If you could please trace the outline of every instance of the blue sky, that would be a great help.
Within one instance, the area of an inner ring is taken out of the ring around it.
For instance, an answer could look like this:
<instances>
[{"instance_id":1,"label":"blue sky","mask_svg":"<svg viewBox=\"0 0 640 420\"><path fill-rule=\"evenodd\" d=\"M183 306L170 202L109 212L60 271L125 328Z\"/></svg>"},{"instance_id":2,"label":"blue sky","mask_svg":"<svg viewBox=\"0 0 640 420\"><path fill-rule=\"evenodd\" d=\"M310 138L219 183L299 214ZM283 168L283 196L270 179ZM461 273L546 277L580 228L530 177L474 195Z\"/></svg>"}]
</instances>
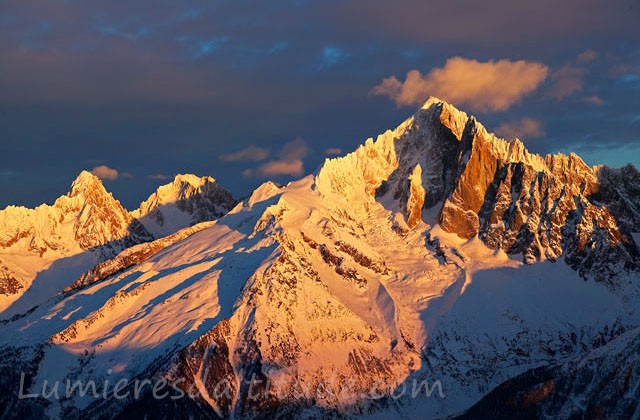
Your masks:
<instances>
[{"instance_id":1,"label":"blue sky","mask_svg":"<svg viewBox=\"0 0 640 420\"><path fill-rule=\"evenodd\" d=\"M429 94L439 94L506 136L517 135L536 153L576 152L592 164L640 164L640 6L635 1L581 0L521 2L498 0L475 2L395 1L171 1L24 0L0 3L0 207L10 204L34 206L63 194L80 170L104 167L116 170L104 178L107 188L132 209L170 176L186 172L213 176L237 196L244 196L267 178L283 182L310 172L339 149L345 152L408 117ZM385 79L396 81L373 94Z\"/></svg>"}]
</instances>

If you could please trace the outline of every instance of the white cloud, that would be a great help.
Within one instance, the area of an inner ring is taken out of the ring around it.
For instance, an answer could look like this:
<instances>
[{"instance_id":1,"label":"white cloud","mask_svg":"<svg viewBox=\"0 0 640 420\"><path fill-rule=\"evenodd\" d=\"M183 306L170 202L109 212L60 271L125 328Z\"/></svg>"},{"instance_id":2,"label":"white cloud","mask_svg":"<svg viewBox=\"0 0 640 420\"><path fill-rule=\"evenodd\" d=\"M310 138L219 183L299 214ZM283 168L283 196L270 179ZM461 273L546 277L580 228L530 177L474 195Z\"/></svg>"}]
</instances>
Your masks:
<instances>
[{"instance_id":1,"label":"white cloud","mask_svg":"<svg viewBox=\"0 0 640 420\"><path fill-rule=\"evenodd\" d=\"M458 105L465 105L480 111L504 111L538 88L548 75L548 67L541 63L535 62L502 60L482 62L461 57L452 57L446 62L444 67L433 69L423 76L417 69L409 71L403 83L394 76L385 79L370 92L375 95L385 95L394 100L398 106L416 105L422 103L430 96L436 96Z\"/></svg>"},{"instance_id":2,"label":"white cloud","mask_svg":"<svg viewBox=\"0 0 640 420\"><path fill-rule=\"evenodd\" d=\"M91 171L92 174L96 176L102 180L116 180L119 176L119 172L115 169L109 167L105 165L99 165L101 166L94 167Z\"/></svg>"},{"instance_id":3,"label":"white cloud","mask_svg":"<svg viewBox=\"0 0 640 420\"><path fill-rule=\"evenodd\" d=\"M155 180L165 180L170 179L170 176L162 174L153 174L148 176L148 179Z\"/></svg>"},{"instance_id":4,"label":"white cloud","mask_svg":"<svg viewBox=\"0 0 640 420\"><path fill-rule=\"evenodd\" d=\"M503 123L496 128L495 133L498 135L507 139L519 138L521 139L536 138L544 136L544 130L541 122L532 118L524 117L523 118L516 120Z\"/></svg>"},{"instance_id":5,"label":"white cloud","mask_svg":"<svg viewBox=\"0 0 640 420\"><path fill-rule=\"evenodd\" d=\"M256 146L250 146L246 148L233 153L225 154L220 156L219 159L226 162L249 161L260 161L265 159L269 156L270 152L268 149L261 148Z\"/></svg>"},{"instance_id":6,"label":"white cloud","mask_svg":"<svg viewBox=\"0 0 640 420\"><path fill-rule=\"evenodd\" d=\"M330 147L325 150L325 154L331 156L341 155L343 151L342 150L341 148L335 147Z\"/></svg>"}]
</instances>

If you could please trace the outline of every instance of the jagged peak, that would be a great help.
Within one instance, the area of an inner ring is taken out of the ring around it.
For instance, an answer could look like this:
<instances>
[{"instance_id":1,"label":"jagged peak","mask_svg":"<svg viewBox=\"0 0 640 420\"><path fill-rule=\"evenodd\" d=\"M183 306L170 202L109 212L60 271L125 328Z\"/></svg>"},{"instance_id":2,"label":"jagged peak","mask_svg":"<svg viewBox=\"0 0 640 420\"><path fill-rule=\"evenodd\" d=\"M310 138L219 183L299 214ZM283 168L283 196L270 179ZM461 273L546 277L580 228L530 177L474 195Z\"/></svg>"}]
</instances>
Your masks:
<instances>
[{"instance_id":1,"label":"jagged peak","mask_svg":"<svg viewBox=\"0 0 640 420\"><path fill-rule=\"evenodd\" d=\"M178 185L183 184L187 184L191 185L195 187L199 187L205 184L210 183L215 183L217 182L213 177L209 176L203 176L201 177L194 174L188 173L186 174L177 174L174 179L173 184Z\"/></svg>"},{"instance_id":2,"label":"jagged peak","mask_svg":"<svg viewBox=\"0 0 640 420\"><path fill-rule=\"evenodd\" d=\"M461 140L465 130L473 130L478 138L491 145L491 149L505 160L514 162L519 161L534 167L537 171L546 171L547 169L544 158L536 154L529 152L524 142L517 138L507 140L497 136L493 133L488 131L484 125L474 116L470 115L451 104L436 97L430 97L418 112L423 112L426 110L430 112L438 112L437 116L441 124L450 129L457 138Z\"/></svg>"},{"instance_id":3,"label":"jagged peak","mask_svg":"<svg viewBox=\"0 0 640 420\"><path fill-rule=\"evenodd\" d=\"M91 192L94 192L98 191L106 193L106 189L104 187L101 180L95 175L88 171L83 170L76 178L73 182L69 191L68 196L73 197L81 195L86 195Z\"/></svg>"},{"instance_id":4,"label":"jagged peak","mask_svg":"<svg viewBox=\"0 0 640 420\"><path fill-rule=\"evenodd\" d=\"M9 218L26 217L33 214L47 214L56 208L60 209L67 208L74 203L83 205L89 197L107 196L114 200L119 206L119 201L115 200L111 194L106 190L100 179L89 171L83 170L73 181L67 194L58 197L53 204L43 203L33 208L30 208L25 206L9 205L3 209L0 209L0 217L4 216Z\"/></svg>"},{"instance_id":5,"label":"jagged peak","mask_svg":"<svg viewBox=\"0 0 640 420\"><path fill-rule=\"evenodd\" d=\"M188 173L186 174L177 174L172 182L159 186L148 198L140 204L139 208L131 212L134 218L139 218L161 205L174 204L184 200L188 200L197 196L215 196L220 195L221 205L225 204L221 201L229 202L234 200L230 192L225 189L211 176L200 176Z\"/></svg>"},{"instance_id":6,"label":"jagged peak","mask_svg":"<svg viewBox=\"0 0 640 420\"><path fill-rule=\"evenodd\" d=\"M435 105L445 104L446 102L434 96L430 96L425 102L422 106L421 109L428 109Z\"/></svg>"},{"instance_id":7,"label":"jagged peak","mask_svg":"<svg viewBox=\"0 0 640 420\"><path fill-rule=\"evenodd\" d=\"M205 187L209 187L214 186L222 189L214 178L210 176L200 176L189 173L184 174L177 174L172 182L159 186L153 194L145 201L141 204L141 208L149 205L154 202L167 203L176 201L181 197L200 191Z\"/></svg>"},{"instance_id":8,"label":"jagged peak","mask_svg":"<svg viewBox=\"0 0 640 420\"><path fill-rule=\"evenodd\" d=\"M441 124L450 129L456 137L460 140L466 126L469 121L475 121L473 116L469 117L466 113L460 110L453 105L432 95L416 113L415 117L425 116L436 119Z\"/></svg>"},{"instance_id":9,"label":"jagged peak","mask_svg":"<svg viewBox=\"0 0 640 420\"><path fill-rule=\"evenodd\" d=\"M138 208L130 212L131 216L141 222L149 232L156 237L165 236L192 224L215 219L225 214L235 205L236 201L230 192L225 189L211 176L200 176L189 174L177 174L172 182L159 186L146 200L141 202Z\"/></svg>"}]
</instances>

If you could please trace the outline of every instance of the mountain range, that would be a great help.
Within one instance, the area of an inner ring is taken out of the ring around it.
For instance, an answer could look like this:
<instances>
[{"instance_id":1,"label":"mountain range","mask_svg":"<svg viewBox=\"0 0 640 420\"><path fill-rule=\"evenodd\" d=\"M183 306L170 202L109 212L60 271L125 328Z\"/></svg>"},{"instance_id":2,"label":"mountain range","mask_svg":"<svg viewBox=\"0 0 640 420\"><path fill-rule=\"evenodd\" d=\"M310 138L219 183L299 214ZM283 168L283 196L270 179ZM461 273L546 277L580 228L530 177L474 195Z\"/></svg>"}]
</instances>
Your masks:
<instances>
[{"instance_id":1,"label":"mountain range","mask_svg":"<svg viewBox=\"0 0 640 420\"><path fill-rule=\"evenodd\" d=\"M70 284L70 280L103 261L114 257L124 250L134 245L160 238L197 223L216 219L231 209L237 203L231 194L219 186L213 178L190 175L177 175L172 183L160 187L134 211L128 212L104 187L99 178L84 170L72 184L68 193L57 199L53 205L44 204L34 209L10 206L0 212L0 318L24 311L52 297Z\"/></svg>"},{"instance_id":2,"label":"mountain range","mask_svg":"<svg viewBox=\"0 0 640 420\"><path fill-rule=\"evenodd\" d=\"M540 156L529 152L520 140L505 141L488 132L475 118L438 99L432 97L412 117L342 157L328 159L316 172L282 187L268 181L239 202L211 178L182 175L156 191L133 212L126 211L93 175L83 171L65 196L33 210L11 207L0 212L0 339L0 399L4 417L125 418L151 416L159 418L258 418L287 417L440 418L541 417L568 418L637 417L640 382L637 367L640 290L640 173L631 165L618 169L587 165L577 154ZM69 381L111 383L101 395L48 395L41 390ZM135 379L170 385L170 397L159 398L154 387L136 389ZM121 380L120 394L112 387Z\"/></svg>"}]
</instances>

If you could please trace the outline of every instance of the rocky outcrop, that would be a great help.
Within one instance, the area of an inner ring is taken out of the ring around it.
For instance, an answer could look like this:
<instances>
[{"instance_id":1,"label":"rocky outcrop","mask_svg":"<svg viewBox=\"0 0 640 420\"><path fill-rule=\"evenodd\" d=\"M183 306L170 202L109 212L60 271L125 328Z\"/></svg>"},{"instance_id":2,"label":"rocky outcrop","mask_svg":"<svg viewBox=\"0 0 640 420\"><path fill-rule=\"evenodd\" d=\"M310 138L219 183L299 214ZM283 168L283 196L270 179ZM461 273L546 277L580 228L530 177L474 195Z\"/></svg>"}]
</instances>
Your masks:
<instances>
[{"instance_id":1,"label":"rocky outcrop","mask_svg":"<svg viewBox=\"0 0 640 420\"><path fill-rule=\"evenodd\" d=\"M422 185L422 171L420 165L416 165L409 178L409 196L406 202L407 223L410 228L412 228L422 220L422 209L424 205L425 197L425 191Z\"/></svg>"},{"instance_id":2,"label":"rocky outcrop","mask_svg":"<svg viewBox=\"0 0 640 420\"><path fill-rule=\"evenodd\" d=\"M524 262L529 263L547 259L553 261L564 255L568 263L582 275L600 280L610 279L624 269L637 270L640 266L640 258L629 231L617 221L632 213L633 207L620 197L630 196L628 192L610 194L605 191L612 188L610 183L601 183L596 172L575 155L549 155L544 158L528 153L520 141L506 142L487 133L481 125L470 118L461 140L461 158L460 175L452 186L452 191L445 199L438 221L444 229L467 239L477 235L491 248L503 250L510 254L522 254ZM607 197L615 196L624 212L614 216L607 206L598 200L598 193Z\"/></svg>"},{"instance_id":3,"label":"rocky outcrop","mask_svg":"<svg viewBox=\"0 0 640 420\"><path fill-rule=\"evenodd\" d=\"M19 293L24 287L21 281L17 278L16 274L12 272L6 264L0 259L0 294L9 295L13 295Z\"/></svg>"},{"instance_id":4,"label":"rocky outcrop","mask_svg":"<svg viewBox=\"0 0 640 420\"><path fill-rule=\"evenodd\" d=\"M627 231L636 232L640 232L640 172L633 165L629 164L619 169L610 168L605 166L594 167L594 171L598 178L598 186L592 194L591 199L595 202L606 206L612 214L616 216L617 223Z\"/></svg>"}]
</instances>

